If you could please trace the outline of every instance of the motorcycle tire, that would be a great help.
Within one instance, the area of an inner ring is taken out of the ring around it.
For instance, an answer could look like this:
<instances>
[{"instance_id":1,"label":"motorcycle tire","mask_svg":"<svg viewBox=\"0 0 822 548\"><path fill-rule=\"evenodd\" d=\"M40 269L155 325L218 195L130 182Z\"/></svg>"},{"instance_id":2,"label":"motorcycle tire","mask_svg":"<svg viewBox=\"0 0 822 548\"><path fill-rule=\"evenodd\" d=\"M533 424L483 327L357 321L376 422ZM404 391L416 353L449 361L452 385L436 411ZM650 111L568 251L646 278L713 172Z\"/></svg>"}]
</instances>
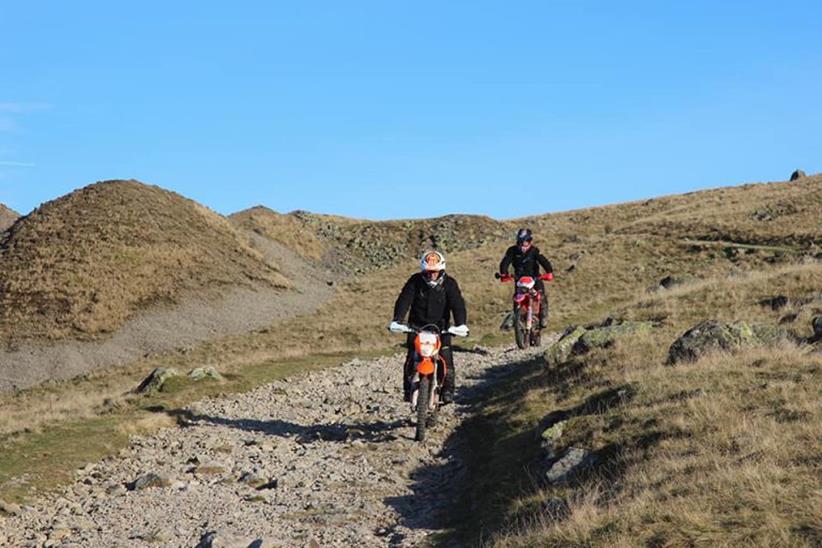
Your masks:
<instances>
[{"instance_id":1,"label":"motorcycle tire","mask_svg":"<svg viewBox=\"0 0 822 548\"><path fill-rule=\"evenodd\" d=\"M415 440L419 442L424 441L426 432L430 401L431 401L431 377L427 376L423 376L420 380L419 385L419 389L417 403L417 419Z\"/></svg>"},{"instance_id":2,"label":"motorcycle tire","mask_svg":"<svg viewBox=\"0 0 822 548\"><path fill-rule=\"evenodd\" d=\"M529 342L528 339L528 335L522 322L519 311L518 310L514 312L514 320L513 329L514 327L515 340L518 348L523 349L527 348Z\"/></svg>"}]
</instances>

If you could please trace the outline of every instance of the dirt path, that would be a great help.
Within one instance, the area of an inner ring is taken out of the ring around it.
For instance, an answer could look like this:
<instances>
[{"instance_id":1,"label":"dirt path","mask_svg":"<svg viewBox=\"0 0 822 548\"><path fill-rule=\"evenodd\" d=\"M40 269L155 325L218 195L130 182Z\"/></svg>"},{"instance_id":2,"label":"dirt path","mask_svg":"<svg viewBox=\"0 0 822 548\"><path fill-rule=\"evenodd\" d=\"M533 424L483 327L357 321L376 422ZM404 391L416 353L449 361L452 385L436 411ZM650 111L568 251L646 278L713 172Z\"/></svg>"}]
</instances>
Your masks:
<instances>
[{"instance_id":1,"label":"dirt path","mask_svg":"<svg viewBox=\"0 0 822 548\"><path fill-rule=\"evenodd\" d=\"M495 348L486 353L460 353L456 355L460 386L457 405L447 406L425 444L416 443L408 406L400 401L401 355L365 362L357 360L339 367L267 385L237 397L203 401L184 413L181 427L164 429L150 437L134 437L130 446L119 455L82 469L73 485L26 508L16 517L0 518L0 545L107 546L194 546L211 537L215 546L416 546L442 527L442 514L460 483L460 454L443 454L443 442L468 415L478 386L507 371L505 365L521 362L537 352ZM133 482L152 472L161 486L134 489Z\"/></svg>"}]
</instances>

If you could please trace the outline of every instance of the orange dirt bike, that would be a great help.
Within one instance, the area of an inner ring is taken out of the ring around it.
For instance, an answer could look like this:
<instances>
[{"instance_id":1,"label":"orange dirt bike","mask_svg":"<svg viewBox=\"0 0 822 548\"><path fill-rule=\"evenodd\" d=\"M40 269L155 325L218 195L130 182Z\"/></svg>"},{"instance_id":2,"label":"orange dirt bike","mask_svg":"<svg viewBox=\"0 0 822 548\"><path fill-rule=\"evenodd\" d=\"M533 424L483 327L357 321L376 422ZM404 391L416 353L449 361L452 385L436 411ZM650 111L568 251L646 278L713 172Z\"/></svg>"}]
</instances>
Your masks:
<instances>
[{"instance_id":1,"label":"orange dirt bike","mask_svg":"<svg viewBox=\"0 0 822 548\"><path fill-rule=\"evenodd\" d=\"M536 279L529 276L522 276L516 282L516 289L513 299L513 327L517 346L522 350L529 346L539 346L541 342L541 331L538 320L542 304L542 292L535 289ZM495 277L503 283L514 281L514 277L508 274L502 275L496 272ZM553 279L551 272L538 276L540 280L549 281Z\"/></svg>"},{"instance_id":2,"label":"orange dirt bike","mask_svg":"<svg viewBox=\"0 0 822 548\"><path fill-rule=\"evenodd\" d=\"M414 375L411 380L411 409L417 416L415 441L424 441L427 427L433 424L439 405L439 393L444 381L447 371L447 365L445 359L440 355L441 343L441 335L448 334L459 336L467 336L467 331L463 332L454 327L441 331L438 326L431 324L419 328L411 327L399 324L396 329L390 329L396 333L415 333L414 346Z\"/></svg>"}]
</instances>

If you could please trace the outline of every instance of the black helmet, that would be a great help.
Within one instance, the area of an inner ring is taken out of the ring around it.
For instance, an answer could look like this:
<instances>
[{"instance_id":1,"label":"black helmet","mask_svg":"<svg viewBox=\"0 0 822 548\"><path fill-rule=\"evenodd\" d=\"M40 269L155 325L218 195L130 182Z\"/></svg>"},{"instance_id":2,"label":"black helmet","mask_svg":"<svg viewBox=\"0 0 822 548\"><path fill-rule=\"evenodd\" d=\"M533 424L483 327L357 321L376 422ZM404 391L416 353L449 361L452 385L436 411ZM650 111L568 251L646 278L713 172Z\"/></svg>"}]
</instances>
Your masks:
<instances>
[{"instance_id":1,"label":"black helmet","mask_svg":"<svg viewBox=\"0 0 822 548\"><path fill-rule=\"evenodd\" d=\"M533 238L531 229L525 228L521 228L517 234L516 240L518 245L520 245L526 241L531 241Z\"/></svg>"}]
</instances>

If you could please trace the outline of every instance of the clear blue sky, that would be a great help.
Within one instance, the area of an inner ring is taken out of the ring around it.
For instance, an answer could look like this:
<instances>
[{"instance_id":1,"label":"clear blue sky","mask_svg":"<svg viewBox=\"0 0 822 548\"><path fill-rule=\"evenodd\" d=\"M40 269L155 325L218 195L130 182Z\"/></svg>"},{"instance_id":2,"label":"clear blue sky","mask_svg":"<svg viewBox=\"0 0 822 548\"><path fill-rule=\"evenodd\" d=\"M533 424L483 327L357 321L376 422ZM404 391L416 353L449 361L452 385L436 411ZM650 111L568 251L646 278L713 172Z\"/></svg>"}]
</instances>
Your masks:
<instances>
[{"instance_id":1,"label":"clear blue sky","mask_svg":"<svg viewBox=\"0 0 822 548\"><path fill-rule=\"evenodd\" d=\"M628 200L753 181L785 180L794 168L822 172L822 1L558 1L520 2L452 1L158 2L10 1L0 2L0 201L24 213L43 202L100 179L135 178L172 189L226 214L260 203L281 211L301 209L371 218L420 217L455 212L483 213L503 218Z\"/></svg>"}]
</instances>

